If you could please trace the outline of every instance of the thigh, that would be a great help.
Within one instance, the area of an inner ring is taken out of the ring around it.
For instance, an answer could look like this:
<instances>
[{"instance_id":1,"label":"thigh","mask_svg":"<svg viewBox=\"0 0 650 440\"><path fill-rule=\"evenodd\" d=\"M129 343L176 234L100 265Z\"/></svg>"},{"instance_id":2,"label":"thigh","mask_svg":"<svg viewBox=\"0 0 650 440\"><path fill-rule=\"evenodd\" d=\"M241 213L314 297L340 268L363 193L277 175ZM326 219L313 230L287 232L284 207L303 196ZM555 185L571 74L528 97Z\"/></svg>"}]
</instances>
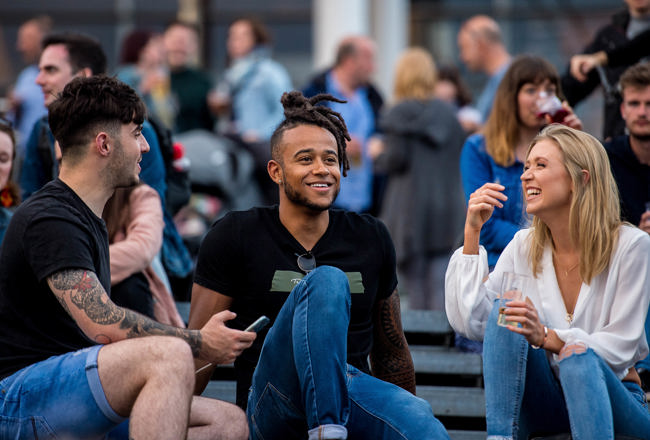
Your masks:
<instances>
[{"instance_id":1,"label":"thigh","mask_svg":"<svg viewBox=\"0 0 650 440\"><path fill-rule=\"evenodd\" d=\"M69 437L76 438L101 438L124 419L114 414L107 414L101 403L97 401L96 392L93 388L93 377L97 378L96 360L100 345L86 349L51 358L25 368L0 382L0 409L0 438L16 438L21 439Z\"/></svg>"},{"instance_id":2,"label":"thigh","mask_svg":"<svg viewBox=\"0 0 650 440\"><path fill-rule=\"evenodd\" d=\"M378 379L366 374L351 366L348 366L348 388L351 405L350 415L347 425L349 438L379 438L387 440L397 439L424 440L450 439L443 425L436 419L428 402L395 385Z\"/></svg>"}]
</instances>

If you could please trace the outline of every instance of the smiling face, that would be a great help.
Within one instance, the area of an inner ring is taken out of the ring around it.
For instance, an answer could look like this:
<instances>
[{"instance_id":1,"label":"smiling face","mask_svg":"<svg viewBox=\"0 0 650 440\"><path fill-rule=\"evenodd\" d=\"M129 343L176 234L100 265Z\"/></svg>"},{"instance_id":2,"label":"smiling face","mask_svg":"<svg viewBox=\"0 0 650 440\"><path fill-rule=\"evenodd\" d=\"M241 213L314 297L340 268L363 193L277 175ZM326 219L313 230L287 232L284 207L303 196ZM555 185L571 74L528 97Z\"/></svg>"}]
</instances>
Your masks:
<instances>
[{"instance_id":1,"label":"smiling face","mask_svg":"<svg viewBox=\"0 0 650 440\"><path fill-rule=\"evenodd\" d=\"M43 93L46 105L51 104L67 84L76 76L78 72L74 72L69 60L69 56L67 48L62 44L55 44L46 47L42 53L39 62L39 73L35 81L41 88Z\"/></svg>"},{"instance_id":2,"label":"smiling face","mask_svg":"<svg viewBox=\"0 0 650 440\"><path fill-rule=\"evenodd\" d=\"M543 115L539 115L539 111L537 102L544 93L550 96L556 95L556 87L548 78L537 84L528 82L523 84L517 95L518 115L520 123L527 128L540 129L547 123Z\"/></svg>"},{"instance_id":3,"label":"smiling face","mask_svg":"<svg viewBox=\"0 0 650 440\"><path fill-rule=\"evenodd\" d=\"M115 137L110 140L112 150L111 164L109 169L113 188L124 187L129 187L139 183L139 175L141 170L140 163L143 154L149 151L149 146L143 135L141 134L142 126L132 123L121 125L119 136Z\"/></svg>"},{"instance_id":4,"label":"smiling face","mask_svg":"<svg viewBox=\"0 0 650 440\"><path fill-rule=\"evenodd\" d=\"M563 154L558 146L551 139L542 139L533 146L527 157L524 168L524 172L521 177L523 194L526 202L526 213L538 216L543 221L561 215L568 215L571 203L573 185L570 176L565 167Z\"/></svg>"},{"instance_id":5,"label":"smiling face","mask_svg":"<svg viewBox=\"0 0 650 440\"><path fill-rule=\"evenodd\" d=\"M274 181L280 184L280 202L306 208L312 211L325 211L332 205L338 194L340 186L340 164L337 152L337 144L334 135L327 130L316 125L304 124L285 130L281 141L280 150L281 161L272 160L269 164L269 174Z\"/></svg>"}]
</instances>

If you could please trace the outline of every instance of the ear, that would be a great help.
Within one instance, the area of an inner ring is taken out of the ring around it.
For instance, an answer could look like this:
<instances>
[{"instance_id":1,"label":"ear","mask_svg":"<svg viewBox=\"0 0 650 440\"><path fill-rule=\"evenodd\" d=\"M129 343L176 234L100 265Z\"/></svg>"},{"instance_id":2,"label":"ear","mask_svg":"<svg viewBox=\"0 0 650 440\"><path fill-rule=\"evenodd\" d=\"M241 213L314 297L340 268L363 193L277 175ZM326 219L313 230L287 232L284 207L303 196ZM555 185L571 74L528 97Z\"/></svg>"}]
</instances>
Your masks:
<instances>
[{"instance_id":1,"label":"ear","mask_svg":"<svg viewBox=\"0 0 650 440\"><path fill-rule=\"evenodd\" d=\"M581 169L583 184L587 184L588 183L590 179L590 175L589 171L583 169L582 171Z\"/></svg>"},{"instance_id":2,"label":"ear","mask_svg":"<svg viewBox=\"0 0 650 440\"><path fill-rule=\"evenodd\" d=\"M267 171L271 179L277 184L281 185L283 178L283 172L282 168L278 162L272 159L267 164Z\"/></svg>"},{"instance_id":3,"label":"ear","mask_svg":"<svg viewBox=\"0 0 650 440\"><path fill-rule=\"evenodd\" d=\"M105 132L101 132L96 135L95 140L95 147L98 152L101 156L108 157L112 150L110 143L110 136Z\"/></svg>"},{"instance_id":4,"label":"ear","mask_svg":"<svg viewBox=\"0 0 650 440\"><path fill-rule=\"evenodd\" d=\"M85 67L85 68L80 69L78 73L78 76L86 78L93 76L93 72L92 71L89 67Z\"/></svg>"}]
</instances>

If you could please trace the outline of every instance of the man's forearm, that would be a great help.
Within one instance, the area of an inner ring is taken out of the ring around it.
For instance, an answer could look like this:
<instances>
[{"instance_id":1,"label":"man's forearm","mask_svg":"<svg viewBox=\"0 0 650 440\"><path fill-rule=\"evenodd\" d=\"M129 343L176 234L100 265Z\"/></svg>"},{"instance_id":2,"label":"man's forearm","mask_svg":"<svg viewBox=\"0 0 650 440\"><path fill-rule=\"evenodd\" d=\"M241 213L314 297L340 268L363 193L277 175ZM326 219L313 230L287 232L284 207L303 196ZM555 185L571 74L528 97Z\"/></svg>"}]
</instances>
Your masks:
<instances>
[{"instance_id":1,"label":"man's forearm","mask_svg":"<svg viewBox=\"0 0 650 440\"><path fill-rule=\"evenodd\" d=\"M105 344L129 338L158 335L159 336L174 336L185 340L190 346L195 357L199 356L202 345L201 334L199 330L188 330L161 324L145 316L128 309L118 306L112 302L99 282L96 275L92 272L80 269L72 269L59 272L47 279L52 290L63 307L77 323L87 336L97 343Z\"/></svg>"},{"instance_id":2,"label":"man's forearm","mask_svg":"<svg viewBox=\"0 0 650 440\"><path fill-rule=\"evenodd\" d=\"M391 296L380 304L377 311L375 321L375 339L370 357L372 372L375 377L390 382L415 394L415 372L409 349L402 330L400 312L399 297L395 291Z\"/></svg>"}]
</instances>

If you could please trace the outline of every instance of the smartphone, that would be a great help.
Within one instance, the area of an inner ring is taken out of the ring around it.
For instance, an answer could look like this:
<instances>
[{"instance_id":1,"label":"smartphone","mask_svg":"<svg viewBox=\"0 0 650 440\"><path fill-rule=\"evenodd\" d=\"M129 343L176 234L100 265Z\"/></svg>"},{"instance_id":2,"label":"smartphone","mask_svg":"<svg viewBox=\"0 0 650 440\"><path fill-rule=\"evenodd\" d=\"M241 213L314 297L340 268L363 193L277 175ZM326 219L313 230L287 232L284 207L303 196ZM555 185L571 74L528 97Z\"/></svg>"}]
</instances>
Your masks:
<instances>
[{"instance_id":1,"label":"smartphone","mask_svg":"<svg viewBox=\"0 0 650 440\"><path fill-rule=\"evenodd\" d=\"M258 332L268 325L270 321L269 317L263 316L262 316L258 318L258 319L245 329L245 331L250 332Z\"/></svg>"}]
</instances>

